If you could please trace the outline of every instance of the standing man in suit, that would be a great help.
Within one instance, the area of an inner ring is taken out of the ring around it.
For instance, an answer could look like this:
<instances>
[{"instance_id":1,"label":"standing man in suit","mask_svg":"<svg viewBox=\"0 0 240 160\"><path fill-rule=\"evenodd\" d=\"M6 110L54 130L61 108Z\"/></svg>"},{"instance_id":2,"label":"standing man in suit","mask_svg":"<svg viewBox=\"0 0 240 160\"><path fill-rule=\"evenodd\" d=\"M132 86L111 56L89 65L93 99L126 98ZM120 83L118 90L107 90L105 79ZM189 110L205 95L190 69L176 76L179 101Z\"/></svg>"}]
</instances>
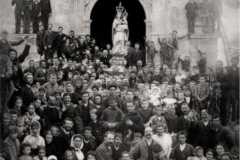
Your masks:
<instances>
[{"instance_id":1,"label":"standing man in suit","mask_svg":"<svg viewBox=\"0 0 240 160\"><path fill-rule=\"evenodd\" d=\"M58 32L56 36L56 46L57 54L58 58L63 57L62 52L64 43L66 39L66 36L63 32L63 27L60 26L58 29Z\"/></svg>"},{"instance_id":2,"label":"standing man in suit","mask_svg":"<svg viewBox=\"0 0 240 160\"><path fill-rule=\"evenodd\" d=\"M193 0L189 0L191 1L187 3L185 7L186 11L187 11L186 16L188 20L188 32L194 34L195 32L195 28L194 30L195 24L195 20L197 16L198 7L197 3Z\"/></svg>"},{"instance_id":3,"label":"standing man in suit","mask_svg":"<svg viewBox=\"0 0 240 160\"><path fill-rule=\"evenodd\" d=\"M41 13L41 9L40 4L38 1L39 0L34 0L32 11L32 17L33 25L32 23L33 27L33 33L34 33L36 34L39 30L39 18L41 14L39 13Z\"/></svg>"},{"instance_id":4,"label":"standing man in suit","mask_svg":"<svg viewBox=\"0 0 240 160\"><path fill-rule=\"evenodd\" d=\"M126 59L127 63L126 67L128 68L128 67L132 66L132 63L133 55L135 51L130 45L131 45L131 43L129 40L126 44L127 55L124 57Z\"/></svg>"},{"instance_id":5,"label":"standing man in suit","mask_svg":"<svg viewBox=\"0 0 240 160\"><path fill-rule=\"evenodd\" d=\"M46 62L43 60L41 60L40 63L40 67L36 72L34 76L34 81L37 82L38 82L42 85L44 85L47 81L47 73L48 75L46 67Z\"/></svg>"},{"instance_id":6,"label":"standing man in suit","mask_svg":"<svg viewBox=\"0 0 240 160\"><path fill-rule=\"evenodd\" d=\"M46 31L48 27L49 17L50 16L51 16L52 11L51 7L51 3L50 0L40 0L41 12L42 19L42 23Z\"/></svg>"},{"instance_id":7,"label":"standing man in suit","mask_svg":"<svg viewBox=\"0 0 240 160\"><path fill-rule=\"evenodd\" d=\"M227 70L230 83L228 95L229 95L228 99L229 99L230 106L226 108L229 110L232 106L232 114L231 118L233 122L234 121L239 120L239 86L239 69L238 65L239 61L239 57L235 57L235 55L231 60L232 65L231 66L227 66L226 69ZM226 111L228 112L226 113L230 113L230 111Z\"/></svg>"},{"instance_id":8,"label":"standing man in suit","mask_svg":"<svg viewBox=\"0 0 240 160\"><path fill-rule=\"evenodd\" d=\"M15 33L18 34L20 33L21 22L23 13L23 0L12 0L12 6L16 5L15 10L15 24L16 26Z\"/></svg>"},{"instance_id":9,"label":"standing man in suit","mask_svg":"<svg viewBox=\"0 0 240 160\"><path fill-rule=\"evenodd\" d=\"M45 52L44 50L45 53L44 54L46 62L47 62L47 61L50 57L52 60L53 56L53 50L52 52L53 47L52 49L53 41L53 34L52 29L53 25L51 24L48 25L48 30L45 32L43 40L44 48Z\"/></svg>"},{"instance_id":10,"label":"standing man in suit","mask_svg":"<svg viewBox=\"0 0 240 160\"><path fill-rule=\"evenodd\" d=\"M36 42L37 50L41 57L43 55L44 49L43 41L45 32L44 31L44 27L45 26L41 25L40 24L39 31L37 34L36 38Z\"/></svg>"},{"instance_id":11,"label":"standing man in suit","mask_svg":"<svg viewBox=\"0 0 240 160\"><path fill-rule=\"evenodd\" d=\"M24 31L23 33L25 34L29 34L30 30L30 24L32 19L31 15L32 16L33 5L33 1L31 0L24 0L23 2L24 6L23 10L24 16Z\"/></svg>"}]
</instances>

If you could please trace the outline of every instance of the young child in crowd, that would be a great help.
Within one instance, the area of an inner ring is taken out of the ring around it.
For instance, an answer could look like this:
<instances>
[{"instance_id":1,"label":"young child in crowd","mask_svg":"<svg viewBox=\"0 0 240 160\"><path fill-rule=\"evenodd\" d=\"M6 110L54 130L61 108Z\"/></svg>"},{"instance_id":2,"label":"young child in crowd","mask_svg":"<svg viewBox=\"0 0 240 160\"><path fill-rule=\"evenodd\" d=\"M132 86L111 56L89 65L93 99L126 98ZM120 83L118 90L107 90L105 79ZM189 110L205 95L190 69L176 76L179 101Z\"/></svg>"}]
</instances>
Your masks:
<instances>
[{"instance_id":1,"label":"young child in crowd","mask_svg":"<svg viewBox=\"0 0 240 160\"><path fill-rule=\"evenodd\" d=\"M32 104L30 104L28 108L28 112L26 112L26 113L23 117L25 122L30 126L31 125L33 121L39 121L40 119L40 117L36 114L34 105Z\"/></svg>"},{"instance_id":2,"label":"young child in crowd","mask_svg":"<svg viewBox=\"0 0 240 160\"><path fill-rule=\"evenodd\" d=\"M188 160L207 160L204 156L204 149L202 147L198 146L195 148L195 156L193 157L188 157Z\"/></svg>"},{"instance_id":3,"label":"young child in crowd","mask_svg":"<svg viewBox=\"0 0 240 160\"><path fill-rule=\"evenodd\" d=\"M24 125L26 124L24 118L22 117L18 117L17 122L18 134L18 138L20 142L24 142L23 141L27 134L28 130L28 125Z\"/></svg>"},{"instance_id":4,"label":"young child in crowd","mask_svg":"<svg viewBox=\"0 0 240 160\"><path fill-rule=\"evenodd\" d=\"M46 154L46 148L43 146L39 146L38 149L38 155L33 158L33 160L47 160L47 157L45 156Z\"/></svg>"},{"instance_id":5,"label":"young child in crowd","mask_svg":"<svg viewBox=\"0 0 240 160\"><path fill-rule=\"evenodd\" d=\"M173 91L171 91L170 88L169 90L167 86L167 91L166 92L167 96L162 100L162 105L167 106L171 103L174 104L178 101L177 100L173 98Z\"/></svg>"},{"instance_id":6,"label":"young child in crowd","mask_svg":"<svg viewBox=\"0 0 240 160\"><path fill-rule=\"evenodd\" d=\"M207 109L207 105L208 101L207 102L210 92L210 90L208 84L206 83L206 79L205 75L201 75L200 78L200 82L196 87L195 93L196 101L196 106L195 110L200 114L200 111L203 109Z\"/></svg>"},{"instance_id":7,"label":"young child in crowd","mask_svg":"<svg viewBox=\"0 0 240 160\"><path fill-rule=\"evenodd\" d=\"M39 135L40 133L40 123L36 121L33 121L30 126L31 132L30 132L31 134L25 137L24 141L22 142L25 143L29 143L31 145L32 151L34 155L37 155L38 149L37 151L39 145L40 146L45 146L45 142L43 138Z\"/></svg>"},{"instance_id":8,"label":"young child in crowd","mask_svg":"<svg viewBox=\"0 0 240 160\"><path fill-rule=\"evenodd\" d=\"M30 156L31 152L31 145L28 143L22 143L20 147L22 154L19 158L19 160L32 160L34 159Z\"/></svg>"},{"instance_id":9,"label":"young child in crowd","mask_svg":"<svg viewBox=\"0 0 240 160\"><path fill-rule=\"evenodd\" d=\"M12 125L16 125L17 120L19 113L17 110L13 109L10 110L10 116L11 114L10 119L10 124Z\"/></svg>"},{"instance_id":10,"label":"young child in crowd","mask_svg":"<svg viewBox=\"0 0 240 160\"><path fill-rule=\"evenodd\" d=\"M158 123L163 123L165 127L165 131L167 132L167 124L165 119L162 115L163 107L161 106L157 106L156 109L156 114L150 118L149 122L145 125L148 126L150 126L153 130L154 133L156 133L156 127Z\"/></svg>"},{"instance_id":11,"label":"young child in crowd","mask_svg":"<svg viewBox=\"0 0 240 160\"><path fill-rule=\"evenodd\" d=\"M178 94L178 100L176 104L176 114L179 118L180 117L183 115L182 110L182 104L185 103L185 99L184 92L180 91Z\"/></svg>"},{"instance_id":12,"label":"young child in crowd","mask_svg":"<svg viewBox=\"0 0 240 160\"><path fill-rule=\"evenodd\" d=\"M55 156L60 157L60 154L57 150L54 143L53 142L53 135L52 131L48 130L45 132L45 134L44 138L45 138L46 151L46 155L47 157L51 155L57 155Z\"/></svg>"},{"instance_id":13,"label":"young child in crowd","mask_svg":"<svg viewBox=\"0 0 240 160\"><path fill-rule=\"evenodd\" d=\"M149 107L149 103L148 99L144 99L140 102L142 102L142 108L139 109L139 113L143 120L144 125L146 126L146 125L149 121L149 120L153 115L154 117L154 111L150 108Z\"/></svg>"},{"instance_id":14,"label":"young child in crowd","mask_svg":"<svg viewBox=\"0 0 240 160\"><path fill-rule=\"evenodd\" d=\"M96 142L96 144L99 145L103 142L103 138L102 134L103 134L101 126L99 120L98 121L97 116L96 109L90 111L90 116L91 120L88 124L88 126L92 128L92 134L94 138L95 136Z\"/></svg>"}]
</instances>

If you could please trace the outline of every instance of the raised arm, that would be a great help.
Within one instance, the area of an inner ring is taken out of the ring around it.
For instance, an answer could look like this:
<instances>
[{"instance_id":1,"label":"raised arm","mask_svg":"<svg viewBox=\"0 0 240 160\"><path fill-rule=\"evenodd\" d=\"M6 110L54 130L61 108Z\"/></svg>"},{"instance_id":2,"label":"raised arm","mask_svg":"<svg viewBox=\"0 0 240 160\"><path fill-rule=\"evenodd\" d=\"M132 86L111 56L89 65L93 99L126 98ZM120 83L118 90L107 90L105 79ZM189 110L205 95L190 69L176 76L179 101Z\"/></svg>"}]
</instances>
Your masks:
<instances>
[{"instance_id":1,"label":"raised arm","mask_svg":"<svg viewBox=\"0 0 240 160\"><path fill-rule=\"evenodd\" d=\"M29 36L27 34L24 38L17 41L13 41L9 42L11 43L11 46L16 46L21 44L25 41L23 40L28 40Z\"/></svg>"},{"instance_id":2,"label":"raised arm","mask_svg":"<svg viewBox=\"0 0 240 160\"><path fill-rule=\"evenodd\" d=\"M180 36L178 38L179 40L183 39L189 35L187 33L186 35Z\"/></svg>"},{"instance_id":3,"label":"raised arm","mask_svg":"<svg viewBox=\"0 0 240 160\"><path fill-rule=\"evenodd\" d=\"M24 50L20 56L18 56L18 59L20 63L23 63L25 59L29 54L29 51L31 46L27 44L24 49Z\"/></svg>"}]
</instances>

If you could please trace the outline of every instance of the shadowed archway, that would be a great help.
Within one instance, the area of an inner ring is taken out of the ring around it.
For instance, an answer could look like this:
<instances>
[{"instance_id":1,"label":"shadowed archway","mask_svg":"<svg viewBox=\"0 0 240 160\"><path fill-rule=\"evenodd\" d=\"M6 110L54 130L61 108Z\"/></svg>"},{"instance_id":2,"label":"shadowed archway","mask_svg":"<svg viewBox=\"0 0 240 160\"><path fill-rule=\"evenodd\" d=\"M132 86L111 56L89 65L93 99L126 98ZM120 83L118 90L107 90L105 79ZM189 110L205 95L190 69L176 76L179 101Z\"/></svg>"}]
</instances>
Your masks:
<instances>
[{"instance_id":1,"label":"shadowed archway","mask_svg":"<svg viewBox=\"0 0 240 160\"><path fill-rule=\"evenodd\" d=\"M97 39L98 42L102 42L104 44L98 44L100 45L104 45L107 43L112 43L112 24L116 14L116 8L119 4L120 0L98 0L94 6L91 12L90 19L92 20L91 25L91 36ZM146 17L144 9L142 5L139 0L121 0L122 6L127 10L128 14L128 21L130 36L129 34L129 39L133 44L136 42L140 42L143 46L144 42L144 38L146 35L146 28L145 21Z\"/></svg>"}]
</instances>

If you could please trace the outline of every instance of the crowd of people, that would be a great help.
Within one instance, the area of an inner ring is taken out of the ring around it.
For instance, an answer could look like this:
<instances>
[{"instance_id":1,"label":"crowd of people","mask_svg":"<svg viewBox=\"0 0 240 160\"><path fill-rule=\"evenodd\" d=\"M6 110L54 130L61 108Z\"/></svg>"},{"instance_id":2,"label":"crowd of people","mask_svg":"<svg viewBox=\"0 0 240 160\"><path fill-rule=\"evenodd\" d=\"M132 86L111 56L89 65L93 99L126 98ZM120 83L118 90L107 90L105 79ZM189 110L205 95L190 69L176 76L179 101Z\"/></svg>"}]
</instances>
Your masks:
<instances>
[{"instance_id":1,"label":"crowd of people","mask_svg":"<svg viewBox=\"0 0 240 160\"><path fill-rule=\"evenodd\" d=\"M176 52L179 46L178 41L194 33L191 27L187 35L180 37L175 30L169 38L158 39L160 46L160 67L155 64L155 53L158 53L153 41L146 40L146 46L142 46L138 43L126 42L127 55L125 57L127 64L124 73L114 74L105 71L112 66L108 63L113 56L111 43L104 45L89 35L76 37L73 30L68 35L63 32L63 27L59 27L57 32L52 30L52 24L40 25L36 37L36 45L40 58L31 59L28 66L22 66L31 48L28 35L16 42L8 40L8 32L2 30L0 44L0 58L1 88L0 92L1 112L1 138L0 159L9 160L169 160L228 160L239 159L239 140L238 136L239 106L239 56L232 57L230 66L224 66L221 60L216 61L214 69L207 65L206 54L196 47L200 57L197 65L191 64L191 57L187 56L183 58ZM23 53L19 54L12 46L20 45L25 41L26 43ZM191 0L185 9L195 8L192 0ZM190 22L195 17L189 16Z\"/></svg>"},{"instance_id":2,"label":"crowd of people","mask_svg":"<svg viewBox=\"0 0 240 160\"><path fill-rule=\"evenodd\" d=\"M166 61L160 66L143 62L144 53L148 54L154 45L146 46L146 50L141 50L138 43L134 44L134 48L131 47L131 43L127 41L128 53L125 57L128 63L124 74L112 75L103 70L110 67L109 61L112 56L111 45L107 44L105 48L98 47L95 39L91 39L90 35L83 37L75 37L72 30L68 36L62 33L63 28L59 26L59 32L53 36L52 25L50 24L42 39L38 37L44 27L40 26L40 31L37 35L37 42L38 52L42 46L44 57L39 61L35 59L30 60L27 68L23 69L22 63L29 54L30 46L28 42L28 36L17 42L7 41L8 34L5 30L1 32L1 57L5 57L5 65L1 66L1 105L2 109L1 136L1 158L14 160L37 159L81 160L86 159L107 160L148 159L146 160L165 159L185 160L189 159L232 159L231 150L238 145L237 137L224 127L231 121L239 121L239 108L238 104L239 88L239 76L238 57L233 57L231 66L224 67L221 61L216 61L216 71L206 65L206 55L198 49L201 56L197 66L192 66L188 56L183 61L178 55L172 60ZM25 41L27 43L22 54L18 54L11 46L18 45ZM51 44L49 37L54 37Z\"/></svg>"}]
</instances>

